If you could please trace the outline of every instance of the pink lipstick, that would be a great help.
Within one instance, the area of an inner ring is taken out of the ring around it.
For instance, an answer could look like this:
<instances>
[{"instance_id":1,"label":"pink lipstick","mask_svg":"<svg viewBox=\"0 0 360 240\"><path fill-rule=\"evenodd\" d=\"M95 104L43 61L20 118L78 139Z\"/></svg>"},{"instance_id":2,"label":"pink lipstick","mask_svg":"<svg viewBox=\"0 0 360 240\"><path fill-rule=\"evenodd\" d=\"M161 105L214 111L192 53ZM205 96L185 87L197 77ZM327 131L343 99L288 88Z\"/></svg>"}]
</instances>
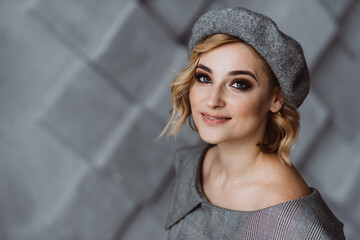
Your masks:
<instances>
[{"instance_id":1,"label":"pink lipstick","mask_svg":"<svg viewBox=\"0 0 360 240\"><path fill-rule=\"evenodd\" d=\"M202 118L203 120L207 125L214 126L226 123L227 122L230 120L231 120L231 118L226 116L220 115L212 115L208 113L200 113L202 114Z\"/></svg>"}]
</instances>

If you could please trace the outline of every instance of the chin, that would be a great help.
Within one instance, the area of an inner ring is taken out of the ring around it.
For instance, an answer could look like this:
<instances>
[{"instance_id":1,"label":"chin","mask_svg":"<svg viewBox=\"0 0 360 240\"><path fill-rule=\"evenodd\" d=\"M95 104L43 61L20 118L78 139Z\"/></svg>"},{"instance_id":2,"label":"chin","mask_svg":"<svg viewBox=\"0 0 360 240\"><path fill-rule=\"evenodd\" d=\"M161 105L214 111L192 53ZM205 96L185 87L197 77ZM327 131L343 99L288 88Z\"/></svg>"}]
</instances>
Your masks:
<instances>
[{"instance_id":1,"label":"chin","mask_svg":"<svg viewBox=\"0 0 360 240\"><path fill-rule=\"evenodd\" d=\"M217 144L223 142L224 142L225 139L222 137L214 133L208 132L206 134L199 132L200 138L205 142L211 144Z\"/></svg>"}]
</instances>

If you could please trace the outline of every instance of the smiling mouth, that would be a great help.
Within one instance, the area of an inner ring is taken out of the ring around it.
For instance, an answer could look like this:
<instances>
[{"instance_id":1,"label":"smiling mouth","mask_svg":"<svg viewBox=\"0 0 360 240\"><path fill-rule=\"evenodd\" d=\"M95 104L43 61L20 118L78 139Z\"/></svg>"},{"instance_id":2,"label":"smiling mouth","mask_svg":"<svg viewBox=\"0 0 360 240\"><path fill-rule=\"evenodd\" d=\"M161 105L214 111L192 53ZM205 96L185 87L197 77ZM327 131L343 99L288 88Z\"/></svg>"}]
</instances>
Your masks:
<instances>
[{"instance_id":1,"label":"smiling mouth","mask_svg":"<svg viewBox=\"0 0 360 240\"><path fill-rule=\"evenodd\" d=\"M203 113L201 113L201 114L211 120L228 120L232 118L222 117L214 117L207 115Z\"/></svg>"}]
</instances>

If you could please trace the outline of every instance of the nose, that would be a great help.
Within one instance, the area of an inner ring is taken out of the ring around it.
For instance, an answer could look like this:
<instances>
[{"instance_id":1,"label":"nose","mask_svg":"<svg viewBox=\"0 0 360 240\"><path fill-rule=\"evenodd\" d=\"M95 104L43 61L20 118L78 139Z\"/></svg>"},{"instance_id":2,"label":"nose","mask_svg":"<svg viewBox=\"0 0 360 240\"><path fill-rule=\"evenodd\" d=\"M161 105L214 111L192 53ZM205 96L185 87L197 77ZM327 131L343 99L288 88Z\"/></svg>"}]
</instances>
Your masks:
<instances>
[{"instance_id":1,"label":"nose","mask_svg":"<svg viewBox=\"0 0 360 240\"><path fill-rule=\"evenodd\" d=\"M225 104L225 102L223 98L223 94L222 91L221 86L215 86L213 85L210 89L207 98L207 105L212 108L216 108L223 107Z\"/></svg>"}]
</instances>

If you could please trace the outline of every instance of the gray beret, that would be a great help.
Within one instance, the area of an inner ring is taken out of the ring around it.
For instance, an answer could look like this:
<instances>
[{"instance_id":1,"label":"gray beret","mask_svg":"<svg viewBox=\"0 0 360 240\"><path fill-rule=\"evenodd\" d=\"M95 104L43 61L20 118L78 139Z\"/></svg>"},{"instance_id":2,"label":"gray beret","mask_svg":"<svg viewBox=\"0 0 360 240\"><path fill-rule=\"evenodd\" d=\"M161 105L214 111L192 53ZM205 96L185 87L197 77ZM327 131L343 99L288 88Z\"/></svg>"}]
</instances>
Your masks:
<instances>
[{"instance_id":1,"label":"gray beret","mask_svg":"<svg viewBox=\"0 0 360 240\"><path fill-rule=\"evenodd\" d=\"M196 45L203 39L209 36L220 33L234 36L244 41L254 48L267 62L277 78L283 93L285 99L297 107L301 105L308 93L310 88L309 76L309 72L301 45L296 41L279 30L275 22L269 18L261 14L239 7L237 8L227 8L211 10L202 15L193 26L192 33L188 46L188 54L190 54Z\"/></svg>"}]
</instances>

